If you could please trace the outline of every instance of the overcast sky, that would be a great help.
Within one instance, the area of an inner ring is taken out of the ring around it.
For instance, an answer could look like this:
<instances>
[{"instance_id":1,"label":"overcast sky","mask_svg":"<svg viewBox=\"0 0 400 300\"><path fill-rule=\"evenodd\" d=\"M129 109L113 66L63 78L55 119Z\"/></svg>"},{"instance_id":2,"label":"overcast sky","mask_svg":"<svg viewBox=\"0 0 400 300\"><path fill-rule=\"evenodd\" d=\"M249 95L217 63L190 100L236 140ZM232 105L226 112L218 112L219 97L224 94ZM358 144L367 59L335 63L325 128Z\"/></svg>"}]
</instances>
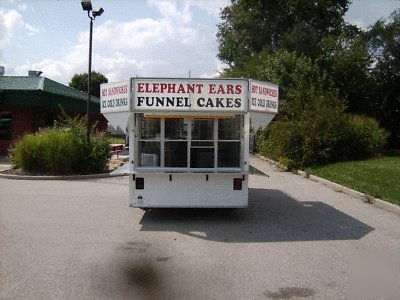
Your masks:
<instances>
[{"instance_id":1,"label":"overcast sky","mask_svg":"<svg viewBox=\"0 0 400 300\"><path fill-rule=\"evenodd\" d=\"M93 7L103 7L106 12L94 21L93 55L92 69L101 72L112 82L127 79L134 76L147 77L187 77L190 69L191 77L212 77L223 67L216 57L218 49L216 35L220 9L229 4L230 0L167 0L163 1L151 0L92 0ZM80 0L32 0L28 1L12 0L0 0L0 65L5 67L5 75L27 75L28 70L42 70L44 76L67 85L74 74L87 72L89 19L81 7ZM400 7L400 0L354 0L345 20L361 27L366 28L380 18L389 16L392 11Z\"/></svg>"}]
</instances>

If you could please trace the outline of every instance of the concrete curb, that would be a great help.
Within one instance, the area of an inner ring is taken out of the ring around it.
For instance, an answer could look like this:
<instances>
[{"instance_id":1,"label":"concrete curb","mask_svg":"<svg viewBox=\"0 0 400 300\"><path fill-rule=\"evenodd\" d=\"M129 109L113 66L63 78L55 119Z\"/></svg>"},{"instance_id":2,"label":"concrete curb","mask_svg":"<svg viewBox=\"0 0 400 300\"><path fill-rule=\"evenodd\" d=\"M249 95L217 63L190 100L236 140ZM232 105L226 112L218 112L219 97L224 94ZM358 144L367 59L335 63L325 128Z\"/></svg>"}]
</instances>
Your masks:
<instances>
[{"instance_id":1,"label":"concrete curb","mask_svg":"<svg viewBox=\"0 0 400 300\"><path fill-rule=\"evenodd\" d=\"M400 206L391 203L358 191L352 189L333 182L327 180L314 175L310 175L306 172L298 170L297 174L309 179L313 181L321 183L329 187L338 192L342 192L343 193L360 199L364 202L373 205L377 207L394 213L400 216Z\"/></svg>"},{"instance_id":2,"label":"concrete curb","mask_svg":"<svg viewBox=\"0 0 400 300\"><path fill-rule=\"evenodd\" d=\"M396 214L400 216L400 206L385 201L360 192L346 187L341 185L313 175L311 175L307 172L302 171L298 170L292 173L296 174L311 180L317 182L321 183L338 192L342 192L343 193L357 198L361 200L366 203L371 204L377 207ZM258 154L254 154L259 158L275 166L280 169L284 170L285 168L277 162L270 159L262 156Z\"/></svg>"},{"instance_id":3,"label":"concrete curb","mask_svg":"<svg viewBox=\"0 0 400 300\"><path fill-rule=\"evenodd\" d=\"M72 175L50 176L46 176L48 175L43 176L37 175L39 176L31 175L19 175L5 174L0 172L0 178L10 179L17 180L74 180L95 179L99 178L120 177L128 175L124 173L122 174L117 174L105 173L100 174L78 175Z\"/></svg>"}]
</instances>

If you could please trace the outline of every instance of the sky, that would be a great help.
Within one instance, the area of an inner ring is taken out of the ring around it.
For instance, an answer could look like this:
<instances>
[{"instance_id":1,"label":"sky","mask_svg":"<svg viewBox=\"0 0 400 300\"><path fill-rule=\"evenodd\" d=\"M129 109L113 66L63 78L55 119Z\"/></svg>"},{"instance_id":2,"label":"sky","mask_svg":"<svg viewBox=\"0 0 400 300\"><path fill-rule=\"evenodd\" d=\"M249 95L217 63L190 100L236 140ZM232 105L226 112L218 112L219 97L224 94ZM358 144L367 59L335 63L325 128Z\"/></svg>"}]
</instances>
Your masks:
<instances>
[{"instance_id":1,"label":"sky","mask_svg":"<svg viewBox=\"0 0 400 300\"><path fill-rule=\"evenodd\" d=\"M93 46L92 69L103 74L112 82L125 80L131 77L186 77L207 78L216 76L224 65L217 59L218 47L216 35L220 9L230 4L230 0L92 0L93 8L103 7L104 13L95 19L93 24ZM88 72L89 26L89 19L86 12L82 10L80 0L0 0L0 65L5 67L5 76L27 75L29 70L43 71L43 76L68 85L73 75ZM354 0L345 17L346 21L365 29L381 18L387 18L395 9L400 8L400 0Z\"/></svg>"}]
</instances>

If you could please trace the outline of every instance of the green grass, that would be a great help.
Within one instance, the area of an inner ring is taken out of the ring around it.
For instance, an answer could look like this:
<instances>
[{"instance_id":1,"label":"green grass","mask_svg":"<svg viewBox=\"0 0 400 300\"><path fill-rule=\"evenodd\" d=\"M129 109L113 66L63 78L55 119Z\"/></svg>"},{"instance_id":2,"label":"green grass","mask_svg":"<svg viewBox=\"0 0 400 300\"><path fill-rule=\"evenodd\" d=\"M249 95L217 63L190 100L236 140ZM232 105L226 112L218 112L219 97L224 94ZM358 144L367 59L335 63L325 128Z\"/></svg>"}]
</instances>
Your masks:
<instances>
[{"instance_id":1,"label":"green grass","mask_svg":"<svg viewBox=\"0 0 400 300\"><path fill-rule=\"evenodd\" d=\"M394 157L384 157L375 159L360 161L342 162L324 166L308 168L310 174L323 178L361 192L381 199L395 204L400 205L400 156L396 156Z\"/></svg>"},{"instance_id":2,"label":"green grass","mask_svg":"<svg viewBox=\"0 0 400 300\"><path fill-rule=\"evenodd\" d=\"M121 144L125 145L125 139L121 137L109 137L108 140L109 140L109 144Z\"/></svg>"}]
</instances>

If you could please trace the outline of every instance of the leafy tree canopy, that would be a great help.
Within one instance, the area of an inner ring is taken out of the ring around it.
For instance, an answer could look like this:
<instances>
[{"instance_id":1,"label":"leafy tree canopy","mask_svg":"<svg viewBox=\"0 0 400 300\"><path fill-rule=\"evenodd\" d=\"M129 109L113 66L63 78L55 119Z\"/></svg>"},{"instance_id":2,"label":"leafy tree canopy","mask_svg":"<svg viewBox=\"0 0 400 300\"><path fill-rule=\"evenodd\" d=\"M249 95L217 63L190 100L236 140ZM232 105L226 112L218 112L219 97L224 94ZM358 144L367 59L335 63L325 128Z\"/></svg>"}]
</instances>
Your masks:
<instances>
[{"instance_id":1,"label":"leafy tree canopy","mask_svg":"<svg viewBox=\"0 0 400 300\"><path fill-rule=\"evenodd\" d=\"M349 0L330 0L320 1L298 0L232 0L232 5L223 9L221 13L222 22L218 26L217 37L219 41L219 59L231 66L240 64L254 54L266 49L273 52L283 48L291 51L295 50L313 58L319 57L320 51L320 43L325 36L332 34L337 34L341 29L344 23L343 17L349 6Z\"/></svg>"},{"instance_id":2,"label":"leafy tree canopy","mask_svg":"<svg viewBox=\"0 0 400 300\"><path fill-rule=\"evenodd\" d=\"M102 74L98 72L94 71L92 71L91 78L91 95L95 96L99 98L100 96L100 85L103 83L107 83L108 79ZM85 73L81 74L75 74L72 78L69 84L69 86L84 92L88 92L88 73Z\"/></svg>"},{"instance_id":3,"label":"leafy tree canopy","mask_svg":"<svg viewBox=\"0 0 400 300\"><path fill-rule=\"evenodd\" d=\"M390 130L392 134L390 141L392 145L400 147L400 68L400 8L393 12L388 20L378 20L365 34L365 38L372 60L372 64L371 73L376 82L376 99L379 99L379 105L376 110L376 116L386 128Z\"/></svg>"},{"instance_id":4,"label":"leafy tree canopy","mask_svg":"<svg viewBox=\"0 0 400 300\"><path fill-rule=\"evenodd\" d=\"M295 94L301 86L307 87L307 81L315 80L314 75L308 78L297 72L299 67L307 57L315 70L324 77L324 82L333 87L326 90L329 94L335 89L335 97L347 101L346 112L374 117L383 126L391 132L391 147L400 147L400 83L400 9L394 11L388 20L381 19L367 30L363 30L354 25L346 23L343 18L350 4L351 0L330 0L320 1L298 0L232 0L232 4L221 11L217 35L219 46L218 58L229 66L221 76L247 77L279 83L283 109L289 99L282 97L286 94ZM298 84L293 87L293 82L288 84L283 73L279 80L272 75L273 67L270 55L275 55L285 72L296 74ZM310 98L304 98L300 101L309 101Z\"/></svg>"}]
</instances>

